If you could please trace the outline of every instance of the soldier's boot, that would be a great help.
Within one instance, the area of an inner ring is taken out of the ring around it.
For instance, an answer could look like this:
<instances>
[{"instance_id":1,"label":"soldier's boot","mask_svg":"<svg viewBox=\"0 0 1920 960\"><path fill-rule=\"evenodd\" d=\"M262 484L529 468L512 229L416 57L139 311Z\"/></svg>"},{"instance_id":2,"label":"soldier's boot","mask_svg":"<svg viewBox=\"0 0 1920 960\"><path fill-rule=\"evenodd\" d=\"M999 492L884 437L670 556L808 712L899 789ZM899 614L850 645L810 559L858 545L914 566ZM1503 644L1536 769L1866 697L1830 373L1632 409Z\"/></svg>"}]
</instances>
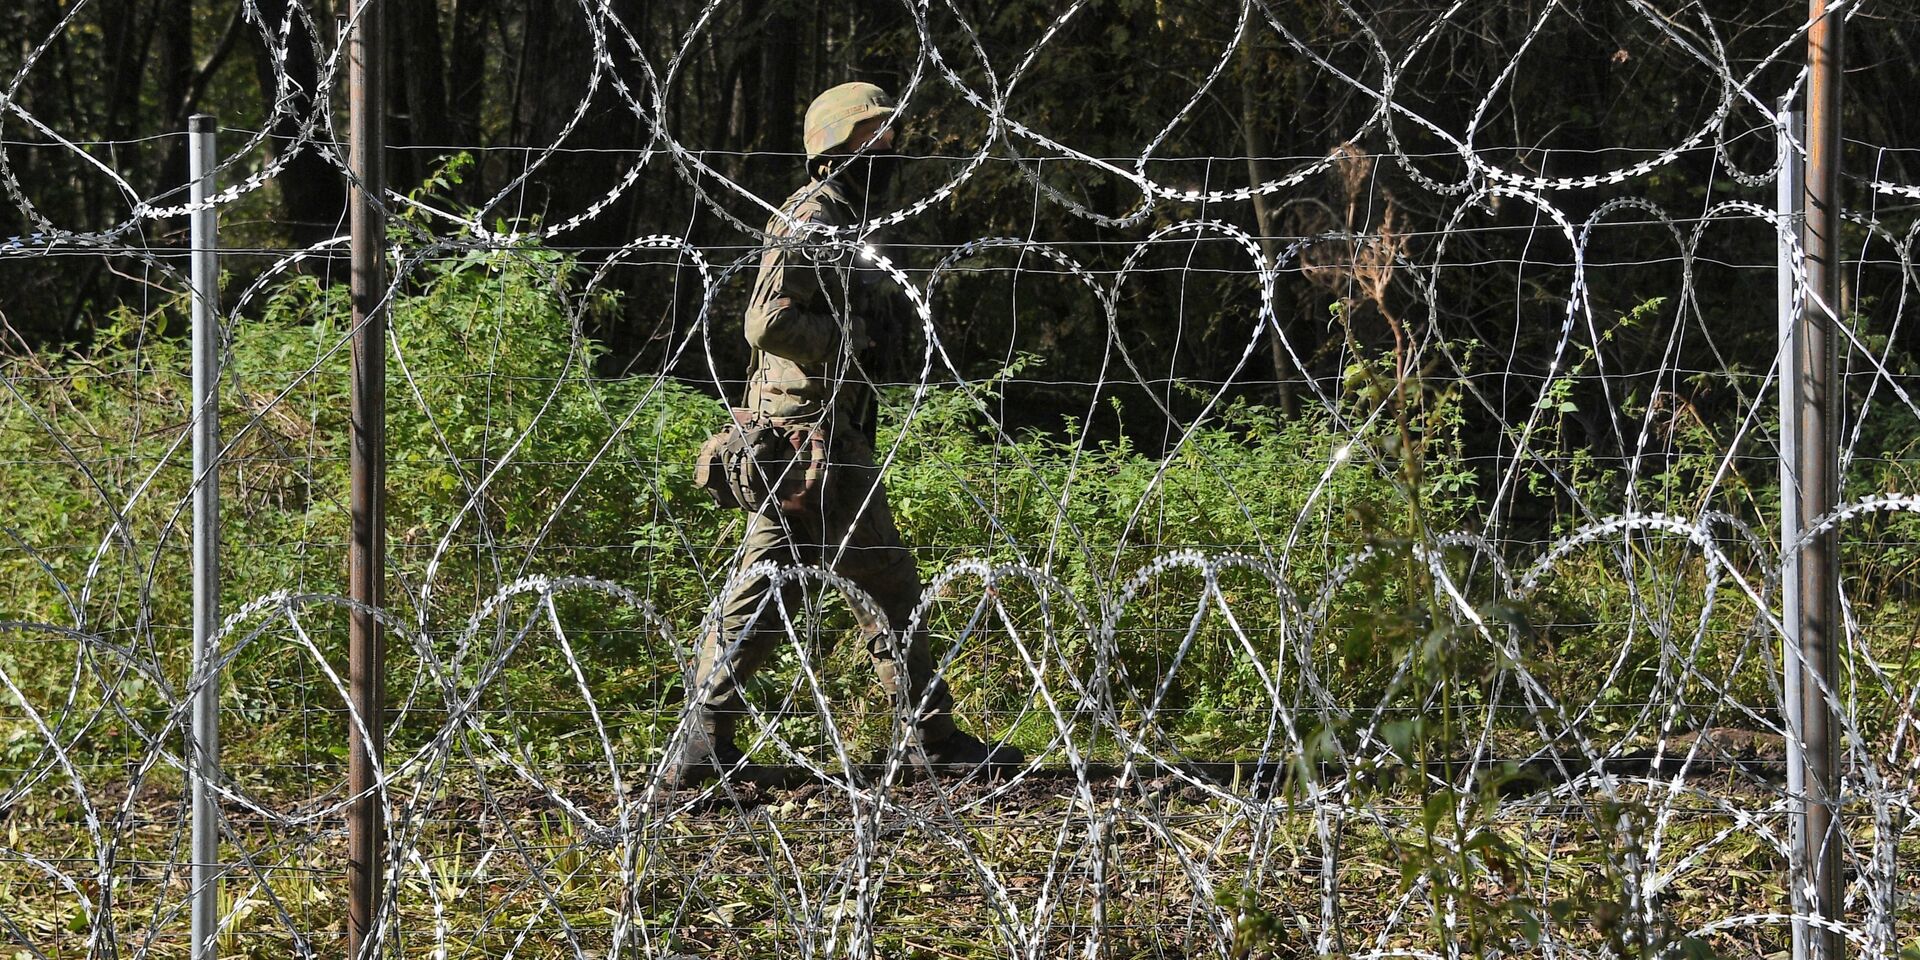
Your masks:
<instances>
[{"instance_id":1,"label":"soldier's boot","mask_svg":"<svg viewBox=\"0 0 1920 960\"><path fill-rule=\"evenodd\" d=\"M726 775L739 766L745 755L734 741L737 719L734 715L717 713L704 707L695 707L690 729L666 764L662 774L663 785L670 789L688 789L715 777Z\"/></svg>"},{"instance_id":2,"label":"soldier's boot","mask_svg":"<svg viewBox=\"0 0 1920 960\"><path fill-rule=\"evenodd\" d=\"M996 767L1009 768L1023 766L1026 760L1024 752L1014 745L1002 742L988 743L963 730L955 729L947 736L936 741L928 742L916 737L908 759L934 766Z\"/></svg>"},{"instance_id":3,"label":"soldier's boot","mask_svg":"<svg viewBox=\"0 0 1920 960\"><path fill-rule=\"evenodd\" d=\"M916 712L909 738L907 759L912 765L1017 767L1025 763L1025 753L1011 744L985 742L956 726L951 713L951 697L943 680L936 678L926 681L903 670L897 661L882 658L876 665L882 686Z\"/></svg>"}]
</instances>

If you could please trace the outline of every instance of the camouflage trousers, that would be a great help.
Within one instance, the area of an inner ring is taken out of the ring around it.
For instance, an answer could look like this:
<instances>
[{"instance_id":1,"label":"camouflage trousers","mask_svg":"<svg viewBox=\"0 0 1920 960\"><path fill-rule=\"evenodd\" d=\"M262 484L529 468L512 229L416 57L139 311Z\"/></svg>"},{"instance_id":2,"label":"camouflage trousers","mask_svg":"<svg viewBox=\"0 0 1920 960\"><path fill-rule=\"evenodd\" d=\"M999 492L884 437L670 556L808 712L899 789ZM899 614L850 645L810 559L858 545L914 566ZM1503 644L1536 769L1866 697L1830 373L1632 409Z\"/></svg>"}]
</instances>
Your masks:
<instances>
[{"instance_id":1,"label":"camouflage trousers","mask_svg":"<svg viewBox=\"0 0 1920 960\"><path fill-rule=\"evenodd\" d=\"M923 589L916 565L895 527L880 476L863 437L849 445L836 435L814 512L784 512L770 505L750 516L738 569L769 560L778 566L801 564L830 569L866 590L884 615L887 627L870 611L849 603L884 690L912 705L921 705L914 731L924 742L938 742L952 733L951 696L944 681L936 678L926 630L922 627L896 642L888 633L905 630ZM764 575L739 581L726 598L718 627L704 636L698 652L692 696L710 728L731 727L745 711L744 684L788 641L787 618L800 615L807 591L818 583L785 580L778 601L770 595L774 583Z\"/></svg>"}]
</instances>

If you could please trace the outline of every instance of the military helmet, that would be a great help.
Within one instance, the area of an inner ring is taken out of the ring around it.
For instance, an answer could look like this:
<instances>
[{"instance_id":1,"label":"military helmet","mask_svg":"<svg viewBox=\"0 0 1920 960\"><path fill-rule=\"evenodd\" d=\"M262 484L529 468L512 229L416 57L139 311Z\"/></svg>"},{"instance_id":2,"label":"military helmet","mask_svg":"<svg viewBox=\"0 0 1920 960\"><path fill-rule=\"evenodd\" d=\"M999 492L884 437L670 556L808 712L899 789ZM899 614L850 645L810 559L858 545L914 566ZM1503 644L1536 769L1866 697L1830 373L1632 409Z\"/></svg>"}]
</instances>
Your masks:
<instances>
[{"instance_id":1,"label":"military helmet","mask_svg":"<svg viewBox=\"0 0 1920 960\"><path fill-rule=\"evenodd\" d=\"M804 145L809 163L847 143L856 125L864 120L891 115L895 109L894 100L886 91L874 84L856 81L837 85L816 97L806 111L804 123Z\"/></svg>"}]
</instances>

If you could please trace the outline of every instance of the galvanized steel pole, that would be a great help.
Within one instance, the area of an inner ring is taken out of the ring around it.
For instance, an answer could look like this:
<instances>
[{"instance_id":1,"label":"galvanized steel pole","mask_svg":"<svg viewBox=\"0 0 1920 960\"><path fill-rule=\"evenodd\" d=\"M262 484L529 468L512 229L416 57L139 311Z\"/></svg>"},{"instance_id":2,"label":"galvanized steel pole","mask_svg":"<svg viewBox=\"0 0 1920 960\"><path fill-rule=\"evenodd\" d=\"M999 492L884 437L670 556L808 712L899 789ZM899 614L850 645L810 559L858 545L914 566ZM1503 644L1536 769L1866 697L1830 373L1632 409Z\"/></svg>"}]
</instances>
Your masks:
<instances>
[{"instance_id":1,"label":"galvanized steel pole","mask_svg":"<svg viewBox=\"0 0 1920 960\"><path fill-rule=\"evenodd\" d=\"M349 595L358 605L350 612L349 677L351 707L365 729L350 723L348 879L348 956L367 959L376 950L385 832L376 767L383 752L384 702L384 649L381 627L369 610L382 604L384 556L384 344L386 336L385 222L380 204L384 181L382 5L377 0L349 0L349 165L354 181L350 191L352 338Z\"/></svg>"},{"instance_id":2,"label":"galvanized steel pole","mask_svg":"<svg viewBox=\"0 0 1920 960\"><path fill-rule=\"evenodd\" d=\"M1829 14L1828 0L1811 0L1809 7L1806 194L1803 239L1808 274L1801 321L1792 353L1799 394L1794 472L1799 524L1809 524L1830 513L1838 500L1839 463L1837 454L1839 378L1835 342L1842 319L1839 184L1843 16ZM1798 739L1803 753L1803 802L1799 836L1801 873L1793 879L1802 886L1811 916L1828 922L1820 925L1796 924L1796 950L1813 960L1839 960L1844 940L1829 925L1842 920L1841 841L1838 816L1840 759L1839 726L1834 714L1844 626L1839 617L1837 534L1830 529L1809 539L1797 563L1800 690Z\"/></svg>"},{"instance_id":3,"label":"galvanized steel pole","mask_svg":"<svg viewBox=\"0 0 1920 960\"><path fill-rule=\"evenodd\" d=\"M211 642L220 622L219 543L219 319L216 209L209 202L215 192L217 119L211 115L197 114L189 118L190 202L198 208L190 215L191 351L193 498L193 606L191 744L187 753L191 785L191 955L197 960L214 958L218 918L218 827L213 788L219 764L217 651Z\"/></svg>"},{"instance_id":4,"label":"galvanized steel pole","mask_svg":"<svg viewBox=\"0 0 1920 960\"><path fill-rule=\"evenodd\" d=\"M1800 594L1798 545L1803 532L1798 502L1799 414L1803 401L1797 351L1802 331L1804 300L1796 276L1802 255L1800 243L1806 195L1800 147L1805 141L1805 113L1793 106L1793 94L1782 100L1778 116L1776 208L1783 225L1778 241L1776 282L1779 356L1779 465L1781 488L1779 543L1782 560L1781 580L1783 712L1786 726L1787 788L1790 797L1805 795L1805 754L1797 734L1802 728L1802 673L1800 657ZM1792 910L1792 960L1810 960L1805 915L1810 912L1810 900L1798 878L1807 875L1804 819L1796 814L1791 821L1790 881L1788 885Z\"/></svg>"}]
</instances>

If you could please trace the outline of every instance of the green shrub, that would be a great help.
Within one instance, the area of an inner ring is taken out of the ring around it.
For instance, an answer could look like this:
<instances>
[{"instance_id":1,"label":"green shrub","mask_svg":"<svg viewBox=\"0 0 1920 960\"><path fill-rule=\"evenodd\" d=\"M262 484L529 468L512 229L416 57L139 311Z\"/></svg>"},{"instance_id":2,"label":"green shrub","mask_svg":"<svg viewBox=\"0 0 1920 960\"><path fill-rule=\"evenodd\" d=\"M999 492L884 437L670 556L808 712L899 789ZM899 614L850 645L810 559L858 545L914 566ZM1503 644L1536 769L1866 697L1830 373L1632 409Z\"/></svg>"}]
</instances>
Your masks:
<instances>
[{"instance_id":1,"label":"green shrub","mask_svg":"<svg viewBox=\"0 0 1920 960\"><path fill-rule=\"evenodd\" d=\"M1007 378L1032 373L1041 360L1027 356L970 387L889 392L880 437L894 514L928 577L963 559L1030 565L1063 582L1097 624L1123 588L1133 594L1114 622L1119 659L1110 677L1127 723L1155 710L1154 733L1179 749L1230 750L1262 731L1273 699L1260 677L1293 670L1281 629L1299 629L1298 611L1255 569L1228 570L1211 598L1194 567L1171 565L1129 584L1144 567L1176 550L1242 554L1285 573L1303 608L1363 549L1369 555L1326 600L1328 617L1307 655L1337 703L1420 707L1428 689L1395 677L1410 655L1425 663L1413 679L1452 684L1464 710L1507 663L1432 603L1412 546L1480 521L1479 487L1466 461L1458 401L1449 386L1383 389L1384 361L1351 369L1341 424L1321 412L1290 419L1246 399L1225 400L1164 454L1076 433L1006 435L985 412ZM580 334L584 321L613 305L604 294L575 290L575 265L554 252L532 248L459 254L420 263L393 301L388 395L390 607L402 622L427 625L434 655L444 660L476 607L523 575L588 576L616 582L642 596L685 645L730 570L741 515L719 509L690 482L692 451L726 418L721 401L668 377L602 375L600 345ZM0 563L0 601L10 619L76 625L116 643L147 678L117 681L119 698L154 721L184 674L189 624L187 382L181 303L121 311L91 347L4 358L8 398L0 406L0 482L13 496ZM276 591L344 593L348 434L347 295L301 275L284 281L233 328L222 409L230 454L223 478L225 608ZM1647 542L1628 577L1606 550L1576 555L1518 617L1527 666L1575 703L1597 702L1596 728L1627 721L1656 688L1662 639L1638 620L1653 610L1691 636L1708 592L1698 552ZM652 740L675 710L678 664L653 623L601 594L564 593L554 609L597 704L640 740ZM564 650L534 602L515 601L488 622L453 682L470 683L490 660L508 658L481 711L530 750L560 750L581 703ZM1006 637L1050 634L1085 682L1093 680L1089 629L1027 588L1006 587L983 628L964 577L931 605L937 639L980 638L954 669L964 711L1019 711L1027 681ZM257 644L235 665L231 708L262 721L237 737L285 747L298 727L267 722L328 698L312 666L286 644ZM1725 579L1694 659L1748 703L1766 703L1769 678L1755 667L1739 592ZM34 635L35 642L0 646L0 664L49 704L65 696L80 650L70 641ZM1675 440L1683 449L1657 490L1693 489L1717 440L1701 426ZM1450 559L1475 604L1506 618L1490 574L1465 553ZM333 610L305 625L337 668L344 667L344 618ZM857 651L841 657L836 696L870 699ZM1910 542L1911 514L1859 529ZM395 645L395 684L417 681L414 651ZM1912 467L1910 450L1888 451L1887 484ZM1913 657L1892 647L1884 670L1910 677ZM1902 545L1872 560L1884 570L1912 564ZM8 720L12 751L34 740L22 721ZM98 703L98 675L87 676L77 707ZM107 724L89 734L101 743L128 732ZM1387 402L1406 404L1405 415L1367 416ZM1046 723L1034 721L1020 736L1045 740ZM553 703L559 719L515 706Z\"/></svg>"}]
</instances>

